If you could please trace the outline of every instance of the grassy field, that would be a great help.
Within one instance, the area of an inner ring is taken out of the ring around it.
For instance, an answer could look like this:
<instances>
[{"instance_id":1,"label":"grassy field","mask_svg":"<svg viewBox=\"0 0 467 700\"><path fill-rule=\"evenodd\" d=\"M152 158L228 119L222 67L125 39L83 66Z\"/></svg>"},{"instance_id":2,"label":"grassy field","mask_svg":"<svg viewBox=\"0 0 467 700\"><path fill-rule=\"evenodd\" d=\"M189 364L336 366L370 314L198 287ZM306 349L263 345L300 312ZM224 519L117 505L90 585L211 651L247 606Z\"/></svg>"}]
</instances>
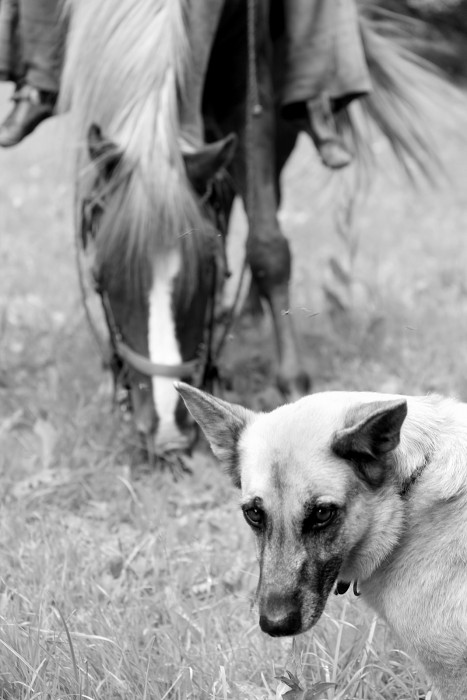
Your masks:
<instances>
[{"instance_id":1,"label":"grassy field","mask_svg":"<svg viewBox=\"0 0 467 700\"><path fill-rule=\"evenodd\" d=\"M383 625L352 594L332 599L316 630L293 641L269 639L259 631L253 600L257 575L253 543L237 507L237 495L207 452L201 450L193 456L193 475L175 481L170 473L150 471L141 459L129 424L111 409L108 382L85 323L79 295L74 261L67 119L53 119L17 148L0 153L0 495L0 698L61 698L76 696L116 700L122 698L244 700L276 697L277 677L289 670L309 687L320 680L335 681L337 689L327 691L327 699L410 700L430 696L425 680L417 674L410 659L395 648ZM293 247L295 263L292 310L301 328L303 352L317 388L371 389L412 393L441 392L466 398L465 351L467 336L467 191L465 187L466 144L452 136L443 149L451 182L441 189L415 192L393 174L383 150L378 175L367 201L358 208L351 228L336 227L336 215L345 204L346 176L330 179L305 141L286 172L282 220ZM246 394L244 366L250 367L248 387L263 362L262 343L252 343L249 354L236 361L242 341L234 331L229 350L234 385L239 394ZM0 92L0 113L6 112L8 89Z\"/></svg>"}]
</instances>

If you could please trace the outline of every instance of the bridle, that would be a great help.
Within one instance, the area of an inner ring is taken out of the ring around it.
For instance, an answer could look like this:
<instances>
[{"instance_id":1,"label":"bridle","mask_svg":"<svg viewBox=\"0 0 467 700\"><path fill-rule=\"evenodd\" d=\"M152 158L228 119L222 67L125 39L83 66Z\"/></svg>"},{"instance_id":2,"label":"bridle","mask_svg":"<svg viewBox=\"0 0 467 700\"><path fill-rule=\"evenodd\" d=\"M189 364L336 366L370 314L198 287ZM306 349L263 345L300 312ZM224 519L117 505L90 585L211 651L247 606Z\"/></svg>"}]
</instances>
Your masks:
<instances>
[{"instance_id":1,"label":"bridle","mask_svg":"<svg viewBox=\"0 0 467 700\"><path fill-rule=\"evenodd\" d=\"M188 380L195 386L208 387L219 377L217 363L220 347L215 353L213 348L215 313L218 298L218 280L221 266L225 276L229 274L226 267L225 239L227 220L222 200L223 176L221 172L208 182L205 192L199 198L198 203L212 222L215 233L215 246L220 236L222 243L222 266L219 261L219 253L214 245L212 256L212 281L205 316L205 337L199 347L195 358L176 364L167 364L155 363L145 356L132 349L125 340L114 316L107 291L101 285L95 275L94 288L100 298L109 334L111 355L104 350L105 344L100 335L88 305L80 250L86 248L90 240L96 240L98 226L96 222L105 211L107 200L122 185L126 184L129 174L123 172L116 180L108 182L98 178L89 196L83 199L81 207L81 222L77 244L78 271L83 303L86 316L102 357L104 366L111 368L114 378L114 394L117 398L119 388L123 388L128 394L129 386L129 372L132 370L146 377L163 377ZM128 404L128 396L121 395L120 403Z\"/></svg>"},{"instance_id":2,"label":"bridle","mask_svg":"<svg viewBox=\"0 0 467 700\"><path fill-rule=\"evenodd\" d=\"M153 362L144 356L132 349L124 340L115 320L107 293L106 291L99 292L109 332L112 349L116 357L123 363L134 370L148 377L152 377L156 376L183 379L191 378L198 367L198 359L172 365L167 365Z\"/></svg>"},{"instance_id":3,"label":"bridle","mask_svg":"<svg viewBox=\"0 0 467 700\"><path fill-rule=\"evenodd\" d=\"M147 377L167 377L175 379L189 379L194 386L202 387L212 391L214 382L220 382L218 360L237 315L247 264L245 256L232 307L224 323L224 328L216 348L214 348L214 330L220 266L215 244L213 256L212 283L205 318L206 337L198 349L197 358L174 365L159 364L136 352L127 344L115 320L107 292L96 283L96 290L100 297L110 337L111 357L103 351L104 345L92 317L87 300L81 256L81 250L86 248L88 238L95 239L97 234L96 215L104 212L108 196L129 178L129 173L124 171L116 181L105 181L101 189L95 187L89 196L83 199L81 207L81 227L77 229L77 261L79 280L85 312L91 330L103 358L103 365L112 368L114 379L114 396L117 397L118 388L123 386L126 394L119 403L128 405L129 384L128 376L131 369ZM248 63L246 113L246 153L246 207L248 218L252 222L255 208L254 189L255 166L254 149L254 121L262 112L259 93L256 65L256 0L247 0L247 51ZM204 193L200 195L198 204L213 221L215 233L220 233L222 244L222 272L226 278L230 274L227 266L225 245L228 221L222 199L222 175L218 174L209 181Z\"/></svg>"}]
</instances>

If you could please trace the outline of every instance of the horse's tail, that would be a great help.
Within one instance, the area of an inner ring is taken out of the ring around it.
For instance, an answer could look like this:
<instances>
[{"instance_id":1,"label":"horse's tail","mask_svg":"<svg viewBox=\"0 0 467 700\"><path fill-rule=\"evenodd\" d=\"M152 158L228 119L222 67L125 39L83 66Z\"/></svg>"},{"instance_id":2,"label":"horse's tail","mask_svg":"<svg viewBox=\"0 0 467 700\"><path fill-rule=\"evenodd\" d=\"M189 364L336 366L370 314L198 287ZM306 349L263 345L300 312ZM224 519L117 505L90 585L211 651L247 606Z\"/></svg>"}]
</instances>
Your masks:
<instances>
[{"instance_id":1,"label":"horse's tail","mask_svg":"<svg viewBox=\"0 0 467 700\"><path fill-rule=\"evenodd\" d=\"M403 17L389 15L375 25L373 20L362 15L360 21L362 38L373 87L371 94L352 104L342 117L342 122L350 127L355 149L362 163L367 164L374 157L368 122L372 122L387 140L397 161L411 178L421 174L432 182L443 170L441 156L443 135L457 126L467 107L467 103L459 91L447 81L437 68L415 54L407 46L407 33Z\"/></svg>"},{"instance_id":2,"label":"horse's tail","mask_svg":"<svg viewBox=\"0 0 467 700\"><path fill-rule=\"evenodd\" d=\"M96 122L105 137L115 143L121 152L125 178L120 177L120 191L103 218L99 237L106 258L116 261L136 279L141 271L135 268L155 259L154 253L171 247L184 237L183 246L197 245L196 236L183 236L186 232L197 228L197 208L187 184L179 140L178 94L183 88L189 52L185 21L185 0L67 0L70 26L62 84L61 103L70 108L74 140L77 146L77 178L78 199L85 195L90 179L83 176L90 168L86 137L90 125Z\"/></svg>"},{"instance_id":3,"label":"horse's tail","mask_svg":"<svg viewBox=\"0 0 467 700\"><path fill-rule=\"evenodd\" d=\"M368 6L369 0L365 0L368 12L373 16L384 14L388 16L396 14L406 17L410 28L410 43L411 49L442 69L444 73L456 81L465 83L467 76L467 3L462 0L383 0L370 0L371 4Z\"/></svg>"}]
</instances>

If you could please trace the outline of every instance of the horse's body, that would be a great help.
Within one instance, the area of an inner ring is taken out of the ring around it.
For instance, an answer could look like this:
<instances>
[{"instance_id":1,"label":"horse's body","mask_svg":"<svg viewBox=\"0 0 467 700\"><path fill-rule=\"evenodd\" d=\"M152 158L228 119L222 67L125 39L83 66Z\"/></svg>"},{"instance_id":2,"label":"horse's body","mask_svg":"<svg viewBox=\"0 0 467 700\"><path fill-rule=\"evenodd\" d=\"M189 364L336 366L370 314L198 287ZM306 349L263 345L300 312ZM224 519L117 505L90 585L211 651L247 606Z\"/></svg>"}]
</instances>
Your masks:
<instances>
[{"instance_id":1,"label":"horse's body","mask_svg":"<svg viewBox=\"0 0 467 700\"><path fill-rule=\"evenodd\" d=\"M247 206L249 228L246 255L258 291L271 309L276 338L278 383L285 395L307 392L309 382L300 362L292 316L289 312L290 249L277 221L280 170L294 145L296 134L278 121L273 80L274 48L270 30L268 0L255 0L254 57L261 113L246 120L248 95L247 0L118 0L70 0L72 20L64 80L65 99L70 101L81 149L78 156L78 171L87 175L78 182L77 201L93 197L102 203L95 226L96 277L107 303L108 321L139 355L168 368L164 375L150 377L134 367L127 367L136 427L163 449L184 446L192 438L172 380L187 374L186 364L195 358L203 341L218 234L204 193L219 170L227 166L235 192L242 196ZM427 142L418 133L413 152L410 137L416 126L405 127L398 119L391 133L390 109L386 99L382 115L373 109L399 150L423 161ZM385 52L376 65L387 93L392 90ZM411 117L412 102L402 88L399 102ZM92 123L100 126L92 131L89 147L85 147L86 135ZM239 143L234 153L230 134L235 134ZM247 178L249 158L254 158L254 167ZM89 166L89 154L96 164ZM206 138L214 142L207 148Z\"/></svg>"}]
</instances>

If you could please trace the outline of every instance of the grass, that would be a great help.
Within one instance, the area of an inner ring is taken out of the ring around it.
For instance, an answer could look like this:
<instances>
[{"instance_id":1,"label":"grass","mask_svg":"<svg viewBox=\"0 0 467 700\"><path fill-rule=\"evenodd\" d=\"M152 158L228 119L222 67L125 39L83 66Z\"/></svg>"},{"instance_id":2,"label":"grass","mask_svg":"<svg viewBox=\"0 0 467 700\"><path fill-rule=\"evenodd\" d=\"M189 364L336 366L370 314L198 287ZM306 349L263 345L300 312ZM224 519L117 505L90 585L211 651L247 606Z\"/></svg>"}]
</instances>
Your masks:
<instances>
[{"instance_id":1,"label":"grass","mask_svg":"<svg viewBox=\"0 0 467 700\"><path fill-rule=\"evenodd\" d=\"M410 662L386 649L384 630L359 605L334 599L317 633L295 641L273 641L259 633L255 611L250 608L257 574L251 543L238 513L230 487L220 483L215 466L199 456L195 482L189 492L185 482L174 484L168 475L152 475L130 482L115 469L107 472L107 480L116 482L105 500L80 500L79 507L67 507L55 493L46 508L42 498L13 514L10 508L1 522L2 561L6 562L1 598L1 674L5 697L84 695L89 697L264 698L274 697L275 677L288 667L311 683L321 678L338 682L338 691L332 698L401 697L415 682ZM386 684L386 690L379 697L374 689Z\"/></svg>"},{"instance_id":2,"label":"grass","mask_svg":"<svg viewBox=\"0 0 467 700\"><path fill-rule=\"evenodd\" d=\"M253 543L237 507L237 494L207 453L200 449L193 458L193 476L174 481L170 473L150 471L141 459L129 425L111 409L107 381L85 324L75 274L71 217L71 190L63 155L67 150L66 120L47 122L20 147L0 153L1 278L0 289L0 699L100 698L255 700L275 698L279 677L288 669L309 687L320 680L336 682L336 689L325 692L328 700L413 700L430 695L426 681L358 598L333 596L315 631L294 640L271 640L259 632L254 602L257 573ZM367 204L359 208L347 241L335 233L336 188L329 185L305 142L286 173L286 194L282 217L294 251L294 312L302 332L303 351L317 389L346 388L467 395L463 351L467 329L466 242L467 195L463 183L465 144L451 139L445 147L452 186L416 196L389 177L379 177ZM235 391L246 393L264 362L264 342L252 341L247 357L234 363L243 342L234 333L229 350ZM343 291L352 307L343 311L334 301ZM350 275L339 275L330 259ZM249 381L242 381L247 366Z\"/></svg>"}]
</instances>

